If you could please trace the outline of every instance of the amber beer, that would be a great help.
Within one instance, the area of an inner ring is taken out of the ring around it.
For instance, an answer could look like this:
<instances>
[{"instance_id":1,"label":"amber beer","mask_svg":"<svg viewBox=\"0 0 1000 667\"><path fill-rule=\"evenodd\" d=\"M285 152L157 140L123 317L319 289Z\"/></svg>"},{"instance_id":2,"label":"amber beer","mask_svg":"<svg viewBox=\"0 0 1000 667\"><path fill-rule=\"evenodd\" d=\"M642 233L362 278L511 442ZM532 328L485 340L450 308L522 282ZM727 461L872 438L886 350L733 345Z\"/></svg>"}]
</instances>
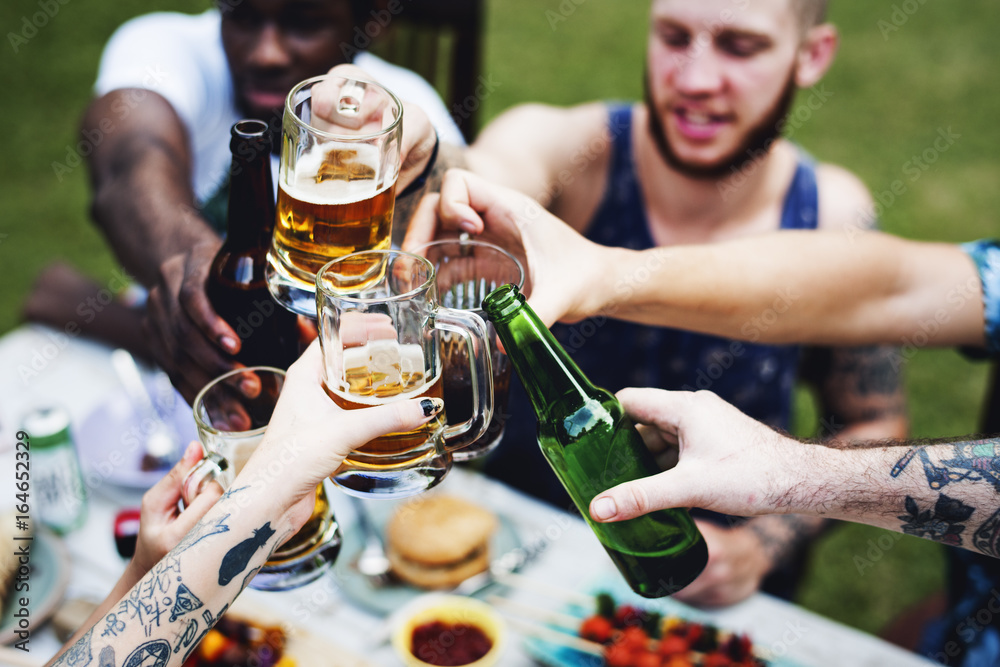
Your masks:
<instances>
[{"instance_id":1,"label":"amber beer","mask_svg":"<svg viewBox=\"0 0 1000 667\"><path fill-rule=\"evenodd\" d=\"M357 251L390 248L391 226L395 195L395 180L378 191L376 180L378 151L374 146L359 145L343 146L324 144L301 156L295 169L292 183L280 182L278 191L276 224L273 247L276 255L288 273L311 283L319 269L330 260Z\"/></svg>"},{"instance_id":2,"label":"amber beer","mask_svg":"<svg viewBox=\"0 0 1000 667\"><path fill-rule=\"evenodd\" d=\"M344 376L338 379L339 388L323 385L327 393L340 408L350 410L384 404L391 401L428 397L443 398L443 392L440 374L425 382L423 355L419 345L401 345L393 341L371 341L367 345L344 349ZM445 417L443 411L436 418L412 431L388 434L366 444L347 457L352 464L378 469L392 468L403 464L407 465L428 454L435 454L434 442L445 425Z\"/></svg>"},{"instance_id":3,"label":"amber beer","mask_svg":"<svg viewBox=\"0 0 1000 667\"><path fill-rule=\"evenodd\" d=\"M274 565L293 557L311 548L323 540L330 526L332 514L324 485L320 484L316 487L314 508L310 517L299 531L277 548L267 562L268 565ZM246 441L227 453L225 457L231 465L233 478L238 475L260 441Z\"/></svg>"}]
</instances>

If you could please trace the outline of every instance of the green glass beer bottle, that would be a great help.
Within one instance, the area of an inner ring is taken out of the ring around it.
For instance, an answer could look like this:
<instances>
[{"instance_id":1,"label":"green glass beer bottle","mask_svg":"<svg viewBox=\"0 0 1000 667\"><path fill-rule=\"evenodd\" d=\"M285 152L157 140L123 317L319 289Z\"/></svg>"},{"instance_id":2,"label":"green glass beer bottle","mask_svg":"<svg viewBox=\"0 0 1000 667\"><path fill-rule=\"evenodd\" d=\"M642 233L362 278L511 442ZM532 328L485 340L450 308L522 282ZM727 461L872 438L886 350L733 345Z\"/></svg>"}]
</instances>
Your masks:
<instances>
[{"instance_id":1,"label":"green glass beer bottle","mask_svg":"<svg viewBox=\"0 0 1000 667\"><path fill-rule=\"evenodd\" d=\"M659 510L630 520L598 524L589 517L589 504L596 495L618 484L655 474L660 470L619 401L606 390L593 386L538 318L514 285L504 285L490 293L482 304L528 394L538 420L538 441L543 453L566 490L632 589L644 597L653 598L673 594L694 580L706 565L708 554L705 542L686 509Z\"/></svg>"}]
</instances>

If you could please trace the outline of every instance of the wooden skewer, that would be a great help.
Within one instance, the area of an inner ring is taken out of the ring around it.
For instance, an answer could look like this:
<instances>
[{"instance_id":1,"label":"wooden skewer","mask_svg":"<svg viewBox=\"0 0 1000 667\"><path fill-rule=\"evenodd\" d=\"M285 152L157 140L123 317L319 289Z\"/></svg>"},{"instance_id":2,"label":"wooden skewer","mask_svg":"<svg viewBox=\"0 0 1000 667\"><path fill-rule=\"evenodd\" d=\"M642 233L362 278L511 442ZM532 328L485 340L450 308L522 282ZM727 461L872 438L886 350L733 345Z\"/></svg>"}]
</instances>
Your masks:
<instances>
[{"instance_id":1,"label":"wooden skewer","mask_svg":"<svg viewBox=\"0 0 1000 667\"><path fill-rule=\"evenodd\" d=\"M601 644L563 633L545 626L535 624L515 616L509 616L508 620L520 633L534 637L550 643L570 648L596 656L602 657L604 649Z\"/></svg>"},{"instance_id":2,"label":"wooden skewer","mask_svg":"<svg viewBox=\"0 0 1000 667\"><path fill-rule=\"evenodd\" d=\"M570 590L560 588L544 582L516 573L500 574L496 578L497 582L510 587L535 592L555 598L566 603L584 607L589 611L593 610L595 603L594 596Z\"/></svg>"},{"instance_id":3,"label":"wooden skewer","mask_svg":"<svg viewBox=\"0 0 1000 667\"><path fill-rule=\"evenodd\" d=\"M559 612L540 609L496 595L489 595L486 600L499 609L504 609L513 614L518 614L532 620L564 628L575 633L583 620L577 617Z\"/></svg>"}]
</instances>

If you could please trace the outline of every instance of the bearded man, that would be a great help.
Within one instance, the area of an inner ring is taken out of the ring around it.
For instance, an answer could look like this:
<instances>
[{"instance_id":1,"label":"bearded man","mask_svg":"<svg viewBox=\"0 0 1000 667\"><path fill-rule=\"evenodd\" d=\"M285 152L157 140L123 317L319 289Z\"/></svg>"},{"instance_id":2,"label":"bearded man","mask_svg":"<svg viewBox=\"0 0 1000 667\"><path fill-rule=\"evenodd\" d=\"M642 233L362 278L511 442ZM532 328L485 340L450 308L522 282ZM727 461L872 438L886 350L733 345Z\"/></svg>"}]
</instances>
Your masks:
<instances>
[{"instance_id":1,"label":"bearded man","mask_svg":"<svg viewBox=\"0 0 1000 667\"><path fill-rule=\"evenodd\" d=\"M832 63L838 43L836 28L825 22L825 0L653 0L645 74L646 100L638 104L591 103L565 109L535 104L513 108L492 121L466 153L468 169L530 195L596 243L640 249L678 244L707 243L783 229L854 229L872 224L872 199L859 179L841 167L819 163L780 134L797 90L816 85ZM908 428L898 360L892 347L810 349L800 362L800 347L751 344L677 330L615 321L613 314L554 329L589 379L613 392L626 386L711 390L762 422L788 429L795 377L811 379L822 405L820 435L848 440L904 437ZM710 607L735 603L760 588L787 597L793 594L807 541L823 528L820 519L788 516L750 518L704 517L699 525L708 542L711 558L703 576L675 597ZM513 388L505 439L486 462L486 471L530 493L565 507L572 506L536 447L533 414L521 388ZM764 326L797 296L793 284L775 297L775 307L747 325ZM635 267L634 279L642 280L644 267Z\"/></svg>"}]
</instances>

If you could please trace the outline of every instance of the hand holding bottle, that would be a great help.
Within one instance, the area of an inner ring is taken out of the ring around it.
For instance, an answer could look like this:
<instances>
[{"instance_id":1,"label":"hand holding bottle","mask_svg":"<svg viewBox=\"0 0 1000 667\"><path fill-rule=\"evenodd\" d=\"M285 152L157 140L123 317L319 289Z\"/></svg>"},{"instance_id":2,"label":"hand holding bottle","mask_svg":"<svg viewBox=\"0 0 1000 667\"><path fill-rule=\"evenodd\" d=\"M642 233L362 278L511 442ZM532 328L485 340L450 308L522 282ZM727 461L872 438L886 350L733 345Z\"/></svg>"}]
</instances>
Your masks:
<instances>
[{"instance_id":1,"label":"hand holding bottle","mask_svg":"<svg viewBox=\"0 0 1000 667\"><path fill-rule=\"evenodd\" d=\"M626 388L617 394L629 416L637 423L644 425L645 437L661 439L679 448L678 464L669 470L611 488L595 497L590 504L590 516L597 522L613 522L631 519L661 508L676 507L698 507L730 515L747 516L791 511L783 500L784 493L798 482L785 462L792 460L805 467L812 452L829 449L818 445L813 448L785 437L747 416L711 392L675 392L648 388L644 389Z\"/></svg>"},{"instance_id":2,"label":"hand holding bottle","mask_svg":"<svg viewBox=\"0 0 1000 667\"><path fill-rule=\"evenodd\" d=\"M416 210L402 245L403 250L414 248L438 238L453 236L461 230L508 250L524 261L529 273L525 291L531 293L530 304L546 326L558 321L573 322L595 314L602 306L592 298L600 292L604 263L613 261L616 250L598 245L586 239L531 198L517 191L491 183L468 171L452 169L445 173L440 194L427 195Z\"/></svg>"}]
</instances>

